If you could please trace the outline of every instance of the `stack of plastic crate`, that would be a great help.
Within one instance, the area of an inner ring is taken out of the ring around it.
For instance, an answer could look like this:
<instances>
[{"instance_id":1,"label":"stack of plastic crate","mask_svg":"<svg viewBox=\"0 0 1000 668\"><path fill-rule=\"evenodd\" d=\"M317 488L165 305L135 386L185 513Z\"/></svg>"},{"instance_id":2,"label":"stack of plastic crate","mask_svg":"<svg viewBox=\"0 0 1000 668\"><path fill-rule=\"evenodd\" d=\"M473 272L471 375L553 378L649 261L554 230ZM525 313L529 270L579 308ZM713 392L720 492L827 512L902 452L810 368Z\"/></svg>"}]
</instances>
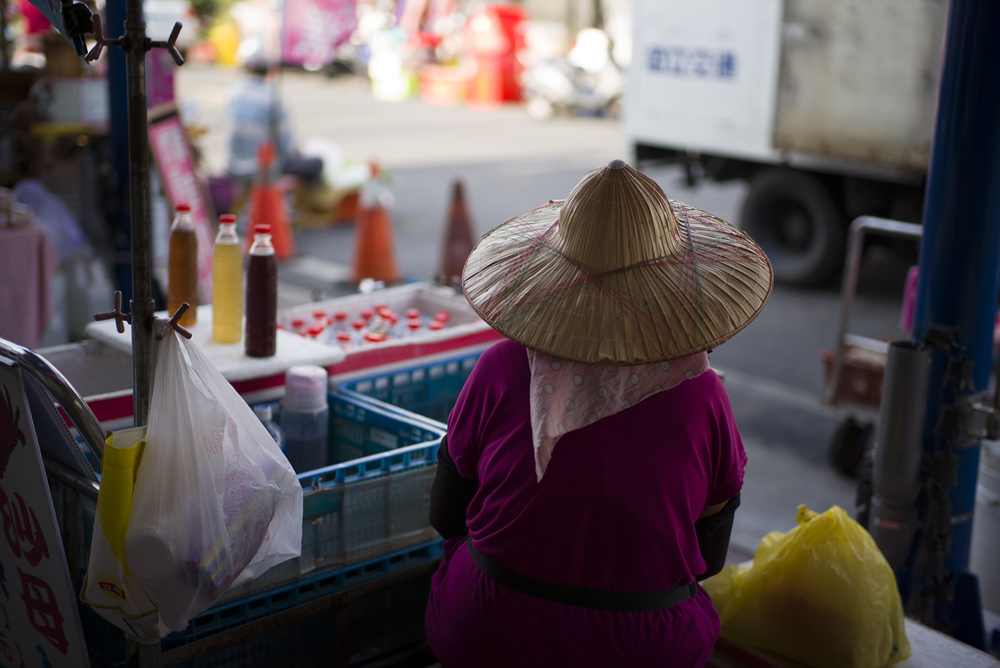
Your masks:
<instances>
[{"instance_id":1,"label":"stack of plastic crate","mask_svg":"<svg viewBox=\"0 0 1000 668\"><path fill-rule=\"evenodd\" d=\"M192 666L267 665L346 665L351 656L422 642L423 611L431 575L441 555L442 541L428 521L430 488L436 466L437 450L444 433L443 425L368 397L334 390L327 395L330 408L330 450L345 459L298 476L304 492L302 556L277 565L258 578L226 594L219 603L194 619L186 630L168 635L161 643L163 664ZM94 665L123 665L126 649L123 635L82 605L85 632ZM81 543L78 563L86 564L89 545ZM382 628L390 614L398 620L395 629ZM325 618L322 631L303 632ZM80 513L85 522L94 520L92 511ZM90 527L81 532L89 541Z\"/></svg>"}]
</instances>

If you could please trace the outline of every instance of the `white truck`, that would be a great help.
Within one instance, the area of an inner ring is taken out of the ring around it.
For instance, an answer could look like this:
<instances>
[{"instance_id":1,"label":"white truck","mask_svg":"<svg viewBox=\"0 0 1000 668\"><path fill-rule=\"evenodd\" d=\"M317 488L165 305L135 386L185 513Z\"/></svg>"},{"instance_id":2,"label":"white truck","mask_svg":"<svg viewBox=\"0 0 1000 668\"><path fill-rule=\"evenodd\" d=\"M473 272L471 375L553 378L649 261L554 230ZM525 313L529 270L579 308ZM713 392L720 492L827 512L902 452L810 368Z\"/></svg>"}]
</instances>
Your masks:
<instances>
[{"instance_id":1,"label":"white truck","mask_svg":"<svg viewBox=\"0 0 1000 668\"><path fill-rule=\"evenodd\" d=\"M633 54L625 99L623 125L635 165L642 169L656 161L682 164L689 182L743 180L748 184L737 223L767 251L779 282L803 286L827 283L843 266L848 224L859 215L870 215L917 223L921 220L947 11L947 0L633 0Z\"/></svg>"}]
</instances>

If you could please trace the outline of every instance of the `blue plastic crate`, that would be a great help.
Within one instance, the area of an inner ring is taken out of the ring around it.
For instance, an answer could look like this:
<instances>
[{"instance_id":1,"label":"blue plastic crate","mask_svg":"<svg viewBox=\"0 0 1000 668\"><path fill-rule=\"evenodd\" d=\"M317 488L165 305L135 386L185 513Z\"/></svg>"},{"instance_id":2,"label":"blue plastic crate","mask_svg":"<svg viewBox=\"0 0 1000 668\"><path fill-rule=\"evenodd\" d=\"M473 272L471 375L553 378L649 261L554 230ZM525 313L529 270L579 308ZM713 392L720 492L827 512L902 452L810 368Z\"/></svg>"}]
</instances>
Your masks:
<instances>
[{"instance_id":1,"label":"blue plastic crate","mask_svg":"<svg viewBox=\"0 0 1000 668\"><path fill-rule=\"evenodd\" d=\"M162 648L167 649L180 646L282 611L292 607L308 603L353 586L372 581L382 576L399 571L412 565L437 560L443 553L443 540L439 537L432 541L381 555L365 561L299 580L293 583L235 601L217 605L193 619L187 629L169 635L162 643Z\"/></svg>"},{"instance_id":2,"label":"blue plastic crate","mask_svg":"<svg viewBox=\"0 0 1000 668\"><path fill-rule=\"evenodd\" d=\"M329 447L332 462L329 466L298 474L303 490L303 531L301 556L278 565L254 580L226 594L224 601L236 600L326 570L344 566L437 538L437 533L429 524L430 488L436 469L437 451L444 433L444 425L370 398L334 390L327 395L330 412Z\"/></svg>"},{"instance_id":3,"label":"blue plastic crate","mask_svg":"<svg viewBox=\"0 0 1000 668\"><path fill-rule=\"evenodd\" d=\"M184 631L172 633L160 641L164 659L173 665L179 654L191 656L177 665L192 668L219 668L248 665L340 665L332 655L332 649L345 641L352 651L365 650L372 644L384 650L422 636L424 612L430 583L428 575L374 587L372 592L360 598L351 596L334 605L321 606L315 614L284 624L267 624L267 630L244 637L229 637L222 635L256 621L316 602L362 584L377 585L381 578L401 573L410 567L435 564L443 554L443 539L438 539L298 581L229 603L219 604L195 617ZM83 627L93 666L126 667L127 650L124 635L84 605L80 605ZM394 618L390 636L386 636L390 615ZM346 627L340 622L345 614L350 620ZM309 662L308 657L320 658Z\"/></svg>"},{"instance_id":4,"label":"blue plastic crate","mask_svg":"<svg viewBox=\"0 0 1000 668\"><path fill-rule=\"evenodd\" d=\"M370 397L442 423L447 423L447 418L482 351L482 350L459 357L431 362L416 360L415 366L340 382L337 389L346 393L354 393Z\"/></svg>"}]
</instances>

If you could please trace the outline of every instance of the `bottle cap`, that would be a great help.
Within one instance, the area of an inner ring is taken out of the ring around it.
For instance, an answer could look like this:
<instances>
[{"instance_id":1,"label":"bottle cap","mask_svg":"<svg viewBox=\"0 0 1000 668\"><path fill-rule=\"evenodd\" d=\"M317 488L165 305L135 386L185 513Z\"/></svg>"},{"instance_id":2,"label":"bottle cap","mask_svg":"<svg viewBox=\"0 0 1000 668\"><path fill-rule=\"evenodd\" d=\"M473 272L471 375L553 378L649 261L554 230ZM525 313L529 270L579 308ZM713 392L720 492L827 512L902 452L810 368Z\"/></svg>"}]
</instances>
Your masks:
<instances>
[{"instance_id":1,"label":"bottle cap","mask_svg":"<svg viewBox=\"0 0 1000 668\"><path fill-rule=\"evenodd\" d=\"M348 318L348 314L343 311L339 311L335 313L335 317L336 321L342 322L346 320Z\"/></svg>"},{"instance_id":2,"label":"bottle cap","mask_svg":"<svg viewBox=\"0 0 1000 668\"><path fill-rule=\"evenodd\" d=\"M337 335L337 340L340 342L350 342L352 337L351 337L350 333L346 332L339 332Z\"/></svg>"},{"instance_id":3,"label":"bottle cap","mask_svg":"<svg viewBox=\"0 0 1000 668\"><path fill-rule=\"evenodd\" d=\"M380 343L384 341L388 338L383 332L372 331L365 334L364 337L365 340L372 343Z\"/></svg>"},{"instance_id":4,"label":"bottle cap","mask_svg":"<svg viewBox=\"0 0 1000 668\"><path fill-rule=\"evenodd\" d=\"M263 422L268 422L272 420L273 414L271 404L267 403L253 405L253 411L258 418Z\"/></svg>"},{"instance_id":5,"label":"bottle cap","mask_svg":"<svg viewBox=\"0 0 1000 668\"><path fill-rule=\"evenodd\" d=\"M419 310L420 309L412 308L406 311L407 318L412 319L419 318L421 314Z\"/></svg>"},{"instance_id":6,"label":"bottle cap","mask_svg":"<svg viewBox=\"0 0 1000 668\"><path fill-rule=\"evenodd\" d=\"M219 216L219 220L220 224L236 224L237 220L235 214L223 214Z\"/></svg>"},{"instance_id":7,"label":"bottle cap","mask_svg":"<svg viewBox=\"0 0 1000 668\"><path fill-rule=\"evenodd\" d=\"M374 312L370 309L365 309L361 311L360 315L362 319L368 320L372 318L374 314Z\"/></svg>"},{"instance_id":8,"label":"bottle cap","mask_svg":"<svg viewBox=\"0 0 1000 668\"><path fill-rule=\"evenodd\" d=\"M434 320L429 325L429 329L436 331L444 329L444 323L438 320Z\"/></svg>"},{"instance_id":9,"label":"bottle cap","mask_svg":"<svg viewBox=\"0 0 1000 668\"><path fill-rule=\"evenodd\" d=\"M314 310L312 314L314 319L321 320L319 319L324 319L328 316L325 310Z\"/></svg>"},{"instance_id":10,"label":"bottle cap","mask_svg":"<svg viewBox=\"0 0 1000 668\"><path fill-rule=\"evenodd\" d=\"M282 403L283 407L290 410L313 410L327 405L328 374L324 368L316 365L296 365L287 370L285 380L285 393Z\"/></svg>"},{"instance_id":11,"label":"bottle cap","mask_svg":"<svg viewBox=\"0 0 1000 668\"><path fill-rule=\"evenodd\" d=\"M271 226L266 224L259 224L254 226L254 234L271 234Z\"/></svg>"},{"instance_id":12,"label":"bottle cap","mask_svg":"<svg viewBox=\"0 0 1000 668\"><path fill-rule=\"evenodd\" d=\"M189 204L179 204L174 208L178 212L190 212L191 208Z\"/></svg>"}]
</instances>

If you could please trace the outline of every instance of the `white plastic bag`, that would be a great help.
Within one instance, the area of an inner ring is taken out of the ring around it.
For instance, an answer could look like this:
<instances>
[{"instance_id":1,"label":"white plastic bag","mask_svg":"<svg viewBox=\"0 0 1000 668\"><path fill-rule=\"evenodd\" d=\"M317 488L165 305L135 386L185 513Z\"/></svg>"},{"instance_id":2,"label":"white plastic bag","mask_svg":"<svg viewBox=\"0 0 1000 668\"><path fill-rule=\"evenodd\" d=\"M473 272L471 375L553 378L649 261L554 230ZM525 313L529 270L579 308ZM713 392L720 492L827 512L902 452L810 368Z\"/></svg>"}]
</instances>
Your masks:
<instances>
[{"instance_id":1,"label":"white plastic bag","mask_svg":"<svg viewBox=\"0 0 1000 668\"><path fill-rule=\"evenodd\" d=\"M215 603L228 589L252 579L278 563L300 555L303 511L302 489L290 464L249 406L195 344L169 330L159 346L150 401L145 450L138 471L125 546L128 567L158 610L162 624L174 632L186 628L189 620Z\"/></svg>"}]
</instances>

